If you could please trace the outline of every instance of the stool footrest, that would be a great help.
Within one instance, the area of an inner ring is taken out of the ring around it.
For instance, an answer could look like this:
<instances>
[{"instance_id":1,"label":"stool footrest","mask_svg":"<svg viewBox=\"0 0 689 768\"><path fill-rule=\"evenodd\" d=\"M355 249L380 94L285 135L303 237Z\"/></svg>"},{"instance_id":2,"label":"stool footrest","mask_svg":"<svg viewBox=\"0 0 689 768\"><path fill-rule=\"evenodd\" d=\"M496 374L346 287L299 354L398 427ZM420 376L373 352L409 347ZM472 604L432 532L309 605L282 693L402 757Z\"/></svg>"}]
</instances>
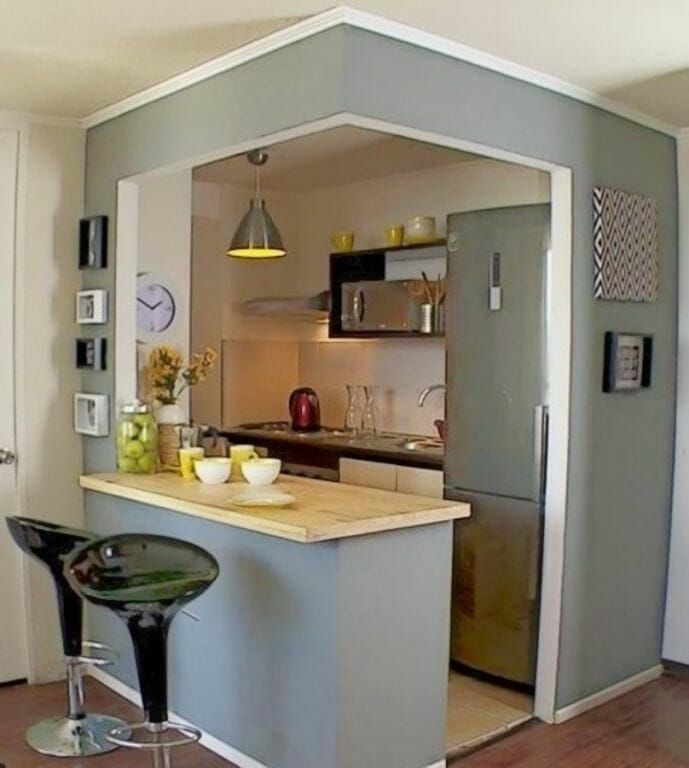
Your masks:
<instances>
[{"instance_id":1,"label":"stool footrest","mask_svg":"<svg viewBox=\"0 0 689 768\"><path fill-rule=\"evenodd\" d=\"M159 725L146 722L141 723L127 724L114 728L107 734L108 741L119 746L138 749L155 749L180 747L199 741L202 735L200 729L180 723L168 722ZM134 738L135 734L142 731L150 736L152 740L140 741ZM181 734L180 738L164 738L174 732Z\"/></svg>"}]
</instances>

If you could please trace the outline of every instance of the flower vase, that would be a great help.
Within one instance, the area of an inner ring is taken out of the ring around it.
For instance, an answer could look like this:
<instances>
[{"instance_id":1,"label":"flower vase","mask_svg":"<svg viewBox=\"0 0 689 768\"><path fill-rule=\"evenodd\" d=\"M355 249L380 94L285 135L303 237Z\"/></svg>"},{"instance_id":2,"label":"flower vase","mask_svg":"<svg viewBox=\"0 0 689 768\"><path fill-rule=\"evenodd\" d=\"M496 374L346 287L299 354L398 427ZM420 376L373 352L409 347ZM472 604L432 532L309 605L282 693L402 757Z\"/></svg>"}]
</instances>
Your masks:
<instances>
[{"instance_id":1,"label":"flower vase","mask_svg":"<svg viewBox=\"0 0 689 768\"><path fill-rule=\"evenodd\" d=\"M158 440L160 464L163 469L177 469L179 465L179 457L180 439L178 427L187 423L186 412L178 403L160 405L155 411L156 420L158 424Z\"/></svg>"}]
</instances>

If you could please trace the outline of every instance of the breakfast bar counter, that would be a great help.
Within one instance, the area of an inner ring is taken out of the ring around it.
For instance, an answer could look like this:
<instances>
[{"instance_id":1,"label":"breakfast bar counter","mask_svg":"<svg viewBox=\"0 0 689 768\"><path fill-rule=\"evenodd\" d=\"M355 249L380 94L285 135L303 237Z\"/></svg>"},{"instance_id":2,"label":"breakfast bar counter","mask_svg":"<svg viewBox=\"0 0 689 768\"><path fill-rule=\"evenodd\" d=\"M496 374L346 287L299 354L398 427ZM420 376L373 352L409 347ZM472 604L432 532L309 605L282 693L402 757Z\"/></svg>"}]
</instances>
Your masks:
<instances>
[{"instance_id":1,"label":"breakfast bar counter","mask_svg":"<svg viewBox=\"0 0 689 768\"><path fill-rule=\"evenodd\" d=\"M204 485L195 480L184 480L176 473L142 474L110 474L83 475L79 481L83 488L277 537L304 543L323 541L435 523L470 517L470 507L467 503L443 501L427 497L291 476L281 476L277 488L294 497L295 501L286 508L261 507L241 508L232 502L239 493L256 488L243 483Z\"/></svg>"},{"instance_id":2,"label":"breakfast bar counter","mask_svg":"<svg viewBox=\"0 0 689 768\"><path fill-rule=\"evenodd\" d=\"M170 710L206 733L207 744L240 768L441 768L444 764L449 651L453 529L471 512L467 504L295 477L280 476L277 487L295 497L287 508L236 508L231 497L248 486L236 482L212 487L171 474L143 475L94 474L82 476L88 529L100 535L134 532L164 535L192 542L213 553L219 564L219 577L210 589L178 615L170 627L168 661ZM135 694L138 676L126 624L109 611L89 605L88 616L90 636L113 647L120 658L98 678L120 692Z\"/></svg>"}]
</instances>

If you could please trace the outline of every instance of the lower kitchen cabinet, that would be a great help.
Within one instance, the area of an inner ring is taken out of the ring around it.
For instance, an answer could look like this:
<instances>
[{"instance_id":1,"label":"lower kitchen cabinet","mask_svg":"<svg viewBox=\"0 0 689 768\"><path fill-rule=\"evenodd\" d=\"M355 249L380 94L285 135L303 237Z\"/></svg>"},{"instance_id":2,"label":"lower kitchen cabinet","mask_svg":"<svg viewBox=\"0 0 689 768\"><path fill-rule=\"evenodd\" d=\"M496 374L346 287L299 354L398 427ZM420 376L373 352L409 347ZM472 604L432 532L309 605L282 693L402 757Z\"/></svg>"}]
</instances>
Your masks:
<instances>
[{"instance_id":1,"label":"lower kitchen cabinet","mask_svg":"<svg viewBox=\"0 0 689 768\"><path fill-rule=\"evenodd\" d=\"M439 469L432 469L403 466L394 464L356 459L342 458L340 462L340 482L361 486L401 492L439 498L443 498L443 471Z\"/></svg>"},{"instance_id":2,"label":"lower kitchen cabinet","mask_svg":"<svg viewBox=\"0 0 689 768\"><path fill-rule=\"evenodd\" d=\"M340 482L360 486L395 491L397 487L397 466L393 464L341 457L339 467Z\"/></svg>"}]
</instances>

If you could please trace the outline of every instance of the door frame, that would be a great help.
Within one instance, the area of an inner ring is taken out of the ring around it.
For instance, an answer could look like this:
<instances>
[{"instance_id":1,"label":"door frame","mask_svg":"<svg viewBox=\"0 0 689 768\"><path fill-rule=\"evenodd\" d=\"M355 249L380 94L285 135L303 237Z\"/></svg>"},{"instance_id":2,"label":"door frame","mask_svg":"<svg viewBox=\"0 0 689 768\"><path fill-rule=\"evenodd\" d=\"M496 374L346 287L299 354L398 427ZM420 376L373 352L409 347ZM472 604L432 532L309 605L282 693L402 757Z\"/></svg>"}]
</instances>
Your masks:
<instances>
[{"instance_id":1,"label":"door frame","mask_svg":"<svg viewBox=\"0 0 689 768\"><path fill-rule=\"evenodd\" d=\"M12 279L3 289L13 303L11 336L12 340L11 358L13 367L13 433L11 437L14 445L8 446L21 457L22 451L22 437L24 433L24 415L28 406L24 398L23 375L20 352L24 347L25 287L27 277L23 268L26 245L25 241L29 144L29 128L28 123L13 116L0 112L0 130L17 134L17 148L15 172L15 188L13 262L11 267ZM31 678L32 669L29 612L29 598L26 586L28 580L27 563L17 549L17 557L21 557L18 573L19 581L16 587L19 591L19 598L22 605L20 635L19 641L23 651L23 658L20 663L19 679ZM15 513L21 515L26 508L26 484L20 459L14 468Z\"/></svg>"},{"instance_id":2,"label":"door frame","mask_svg":"<svg viewBox=\"0 0 689 768\"><path fill-rule=\"evenodd\" d=\"M572 168L474 142L348 112L340 113L179 161L157 169L120 180L117 187L116 255L116 298L115 399L118 404L132 400L136 395L136 341L135 324L129 308L134 305L138 252L138 186L146 178L175 173L221 159L336 127L353 126L518 164L549 173L551 180L551 247L548 254L546 314L547 318L547 400L549 408L549 442L545 507L543 554L541 600L534 715L545 722L555 723L555 714L561 625L569 453L572 327Z\"/></svg>"}]
</instances>

